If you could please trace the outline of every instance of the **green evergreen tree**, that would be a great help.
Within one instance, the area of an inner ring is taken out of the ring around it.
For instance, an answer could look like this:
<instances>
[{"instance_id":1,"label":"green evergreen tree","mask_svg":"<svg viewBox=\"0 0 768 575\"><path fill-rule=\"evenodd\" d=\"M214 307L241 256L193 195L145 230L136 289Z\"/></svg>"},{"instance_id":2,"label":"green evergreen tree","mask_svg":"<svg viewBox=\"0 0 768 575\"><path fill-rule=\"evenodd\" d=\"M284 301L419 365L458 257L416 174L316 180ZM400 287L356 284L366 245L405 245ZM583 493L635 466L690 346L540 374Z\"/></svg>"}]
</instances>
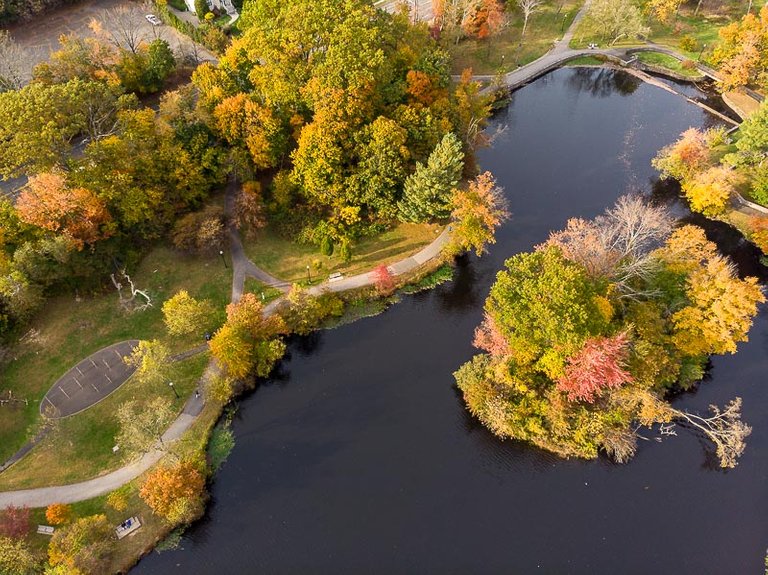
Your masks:
<instances>
[{"instance_id":1,"label":"green evergreen tree","mask_svg":"<svg viewBox=\"0 0 768 575\"><path fill-rule=\"evenodd\" d=\"M461 142L454 133L448 133L441 140L430 155L426 165L419 163L416 167L416 171L406 179L402 200L398 202L399 216L401 220L408 222L420 222L435 218L440 219L449 217L451 210L451 193L461 177L464 163L464 155Z\"/></svg>"}]
</instances>

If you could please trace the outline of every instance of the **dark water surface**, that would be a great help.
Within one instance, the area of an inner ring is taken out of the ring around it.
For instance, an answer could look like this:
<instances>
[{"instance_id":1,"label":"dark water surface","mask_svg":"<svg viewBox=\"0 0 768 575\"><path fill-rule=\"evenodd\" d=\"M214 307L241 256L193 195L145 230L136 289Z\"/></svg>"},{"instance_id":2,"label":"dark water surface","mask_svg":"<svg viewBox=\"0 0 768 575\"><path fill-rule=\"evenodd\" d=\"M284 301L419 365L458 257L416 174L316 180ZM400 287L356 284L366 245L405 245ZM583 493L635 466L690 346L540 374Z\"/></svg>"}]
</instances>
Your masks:
<instances>
[{"instance_id":1,"label":"dark water surface","mask_svg":"<svg viewBox=\"0 0 768 575\"><path fill-rule=\"evenodd\" d=\"M768 537L768 422L765 414L768 406L768 319L764 308L738 355L714 358L709 376L696 392L677 398L676 406L705 410L709 403L723 404L736 395L744 398L744 419L755 427L740 465L727 473L715 468L702 443L688 432L661 442L642 442L634 461L622 466L605 461L562 460L523 444L495 439L466 414L451 373L474 354L470 343L491 283L506 258L545 240L550 230L561 228L570 216L594 217L625 191L640 189L675 201L675 195L654 184L651 156L686 128L713 122L702 110L669 93L613 71L563 69L515 93L512 104L492 124L506 127L492 148L480 153L481 168L492 170L508 192L514 217L501 231L489 257L460 260L454 281L430 292L408 297L384 314L293 343L280 377L267 382L243 402L234 424L237 446L212 485L213 500L207 516L186 533L181 550L148 555L135 570L135 574L291 574L511 573L640 574L761 574ZM711 224L707 231L752 274L759 270L754 251L726 226Z\"/></svg>"}]
</instances>

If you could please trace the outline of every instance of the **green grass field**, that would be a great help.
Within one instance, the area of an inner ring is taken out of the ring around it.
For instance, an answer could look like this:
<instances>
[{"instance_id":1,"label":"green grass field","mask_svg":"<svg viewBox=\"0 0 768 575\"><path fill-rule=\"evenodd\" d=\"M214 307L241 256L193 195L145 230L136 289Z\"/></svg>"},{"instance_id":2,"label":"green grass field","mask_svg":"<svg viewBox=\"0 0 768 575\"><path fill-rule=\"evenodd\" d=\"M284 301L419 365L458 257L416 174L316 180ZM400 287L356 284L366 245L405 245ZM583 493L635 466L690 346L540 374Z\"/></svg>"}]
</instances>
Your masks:
<instances>
[{"instance_id":1,"label":"green grass field","mask_svg":"<svg viewBox=\"0 0 768 575\"><path fill-rule=\"evenodd\" d=\"M153 386L142 385L133 377L104 400L79 414L56 421L50 433L26 456L0 475L0 491L66 484L82 481L107 473L129 462L135 455L112 450L119 427L116 415L117 407L128 401L136 401L141 405L146 405L158 396L164 396L173 401L174 410L179 413L188 397L193 393L209 360L208 353L196 356L174 365L175 369L172 379L175 388L181 397L177 399L171 389L163 382Z\"/></svg>"},{"instance_id":2,"label":"green grass field","mask_svg":"<svg viewBox=\"0 0 768 575\"><path fill-rule=\"evenodd\" d=\"M464 39L457 44L446 41L441 42L445 48L453 55L453 69L456 74L467 68L472 68L474 74L493 74L509 72L538 58L550 50L555 42L570 25L583 2L579 0L564 0L544 3L540 10L530 17L525 36L521 37L523 22L522 16L519 10L508 10L509 24L501 33L494 37L482 40Z\"/></svg>"},{"instance_id":3,"label":"green grass field","mask_svg":"<svg viewBox=\"0 0 768 575\"><path fill-rule=\"evenodd\" d=\"M410 224L400 223L392 229L374 237L364 238L358 243L352 246L352 260L346 263L335 253L330 257L320 254L317 247L312 245L300 244L280 236L268 227L261 231L252 239L244 239L245 248L249 257L255 264L280 279L291 282L307 282L316 283L327 278L329 274L339 272L347 275L351 275L368 271L382 264L389 264L412 255L435 239L442 230L441 226L434 224Z\"/></svg>"},{"instance_id":4,"label":"green grass field","mask_svg":"<svg viewBox=\"0 0 768 575\"><path fill-rule=\"evenodd\" d=\"M174 351L181 351L202 342L201 336L171 338L166 335L161 308L164 301L181 289L186 289L193 297L210 299L218 311L215 323L223 321L225 304L229 301L231 281L230 270L223 267L220 256L187 256L160 245L152 250L135 270L127 270L138 288L148 290L154 305L143 311L129 313L122 310L115 290L106 288L102 294L76 299L71 295L52 298L32 322L26 336L11 349L10 359L0 368L0 391L11 391L15 397L29 400L29 406L0 408L0 461L4 461L34 434L41 421L39 414L39 401L58 378L79 361L102 347L124 340L164 338Z\"/></svg>"},{"instance_id":5,"label":"green grass field","mask_svg":"<svg viewBox=\"0 0 768 575\"><path fill-rule=\"evenodd\" d=\"M639 60L646 64L664 69L679 75L692 79L703 78L702 74L695 68L686 68L680 60L666 54L657 52L639 52L637 55Z\"/></svg>"}]
</instances>

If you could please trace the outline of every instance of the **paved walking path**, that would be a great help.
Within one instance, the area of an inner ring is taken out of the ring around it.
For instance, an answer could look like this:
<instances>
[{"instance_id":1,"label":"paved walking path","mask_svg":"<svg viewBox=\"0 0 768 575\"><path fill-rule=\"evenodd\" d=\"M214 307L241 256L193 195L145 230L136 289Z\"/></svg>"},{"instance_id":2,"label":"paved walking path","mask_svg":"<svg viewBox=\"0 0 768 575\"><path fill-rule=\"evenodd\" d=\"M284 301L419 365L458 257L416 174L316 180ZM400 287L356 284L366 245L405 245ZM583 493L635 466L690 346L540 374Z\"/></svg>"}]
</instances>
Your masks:
<instances>
[{"instance_id":1,"label":"paved walking path","mask_svg":"<svg viewBox=\"0 0 768 575\"><path fill-rule=\"evenodd\" d=\"M166 451L159 449L155 449L133 462L108 474L86 481L68 485L4 492L0 493L0 509L10 505L34 507L45 507L53 503L71 503L85 500L105 494L118 488L139 476L153 466L165 455ZM186 403L181 413L162 436L162 443L167 444L181 437L189 428L203 409L204 397L192 395ZM214 376L217 372L217 368L210 364L204 375L203 380Z\"/></svg>"},{"instance_id":2,"label":"paved walking path","mask_svg":"<svg viewBox=\"0 0 768 575\"><path fill-rule=\"evenodd\" d=\"M44 507L56 502L69 503L90 499L114 490L144 473L159 461L166 452L161 449L155 449L133 462L108 474L86 481L74 484L5 492L0 492L0 509L10 505L36 507ZM237 228L230 224L228 232L232 257L233 275L232 301L238 301L242 294L245 277L254 277L266 284L286 291L291 285L278 279L257 267L246 257ZM430 244L416 254L389 266L392 275L401 275L410 271L438 256L451 237L447 228ZM189 398L182 412L162 437L163 443L167 444L179 438L189 429L203 409L205 400L202 394ZM310 289L310 293L317 294L327 291L338 292L372 285L376 282L372 271L333 282L325 282ZM237 184L234 179L229 182L226 193L225 203L228 216L233 213ZM220 371L212 361L201 379L200 390L204 390L206 381ZM173 357L176 361L207 349L207 343ZM274 313L282 300L278 298L263 309L268 314Z\"/></svg>"},{"instance_id":3,"label":"paved walking path","mask_svg":"<svg viewBox=\"0 0 768 575\"><path fill-rule=\"evenodd\" d=\"M43 507L56 502L70 503L89 499L109 492L134 479L149 469L161 459L165 452L161 450L153 450L131 464L103 476L75 484L0 493L0 509L9 505L37 507ZM589 4L587 0L562 39L556 43L552 50L537 60L504 76L504 82L511 90L519 87L579 56L600 54L613 57L626 57L628 51L606 50L572 50L568 45ZM246 256L237 228L231 223L238 183L232 178L226 189L225 210L230 222L228 227L233 273L232 302L238 301L242 295L245 277L253 277L266 284L286 291L289 285L254 265ZM401 275L410 271L438 256L450 239L450 228L447 228L429 245L416 254L387 267L393 275ZM204 407L203 395L188 399L183 411L163 436L163 442L168 443L182 436L190 427ZM340 292L375 284L374 272L368 272L332 282L328 281L309 289L310 293L317 294L327 291ZM282 301L278 298L263 309L268 314L274 313ZM203 377L203 381L211 377L219 371L212 361ZM663 49L664 53L683 58L672 51ZM479 76L478 79L492 80L493 76ZM643 47L652 50L659 50L659 47Z\"/></svg>"},{"instance_id":4,"label":"paved walking path","mask_svg":"<svg viewBox=\"0 0 768 575\"><path fill-rule=\"evenodd\" d=\"M243 296L245 277L252 277L269 286L277 288L284 292L290 290L290 284L273 276L255 265L246 255L238 230L234 223L235 203L239 184L232 176L228 182L225 197L225 213L227 220L227 230L230 246L230 250L233 272L233 277L231 301L236 303Z\"/></svg>"}]
</instances>

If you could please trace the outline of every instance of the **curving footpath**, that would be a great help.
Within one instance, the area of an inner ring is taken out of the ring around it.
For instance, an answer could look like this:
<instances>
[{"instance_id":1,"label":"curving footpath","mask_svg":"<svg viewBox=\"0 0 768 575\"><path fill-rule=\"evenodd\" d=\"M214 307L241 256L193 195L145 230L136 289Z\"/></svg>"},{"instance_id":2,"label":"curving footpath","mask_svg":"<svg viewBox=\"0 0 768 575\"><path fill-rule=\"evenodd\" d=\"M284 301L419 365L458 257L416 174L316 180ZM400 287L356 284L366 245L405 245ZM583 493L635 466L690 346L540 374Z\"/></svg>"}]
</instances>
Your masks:
<instances>
[{"instance_id":1,"label":"curving footpath","mask_svg":"<svg viewBox=\"0 0 768 575\"><path fill-rule=\"evenodd\" d=\"M56 502L69 503L90 499L114 490L143 474L162 458L166 451L157 449L144 455L134 462L108 474L81 483L0 493L0 509L9 505L36 507L44 507ZM523 86L544 74L579 56L602 55L617 58L642 50L662 51L680 59L684 58L672 50L652 45L624 50L575 50L568 47L574 32L590 4L587 0L561 40L556 43L551 51L533 62L505 75L503 81L510 90ZM291 284L278 279L259 268L248 259L236 227L231 222L228 229L233 271L232 302L238 301L242 297L245 277L252 277L270 286L287 291ZM394 276L407 273L439 256L443 247L450 241L450 226L429 245L416 254L387 267ZM204 407L204 398L192 396L187 402L182 412L162 437L164 443L173 441L181 437L190 427ZM326 291L339 292L364 287L376 283L373 271L330 282L325 282L308 290L315 295ZM225 201L225 211L230 222L234 211L237 182L231 178L227 186ZM203 376L203 381L218 373L218 368L211 362ZM278 298L263 309L265 313L272 314L280 303ZM714 77L714 72L699 65L701 72ZM494 76L475 76L479 80L493 80ZM484 91L491 91L493 87L487 87Z\"/></svg>"},{"instance_id":2,"label":"curving footpath","mask_svg":"<svg viewBox=\"0 0 768 575\"><path fill-rule=\"evenodd\" d=\"M65 485L4 492L0 492L0 509L9 506L45 507L53 503L71 503L85 500L108 493L135 479L155 465L167 452L161 449L155 449L133 462L108 474L83 482ZM233 276L232 301L238 301L242 295L245 277L254 277L266 284L285 290L291 285L278 279L257 267L246 256L238 233L234 225L228 228L232 258ZM390 265L388 269L394 275L402 275L438 257L450 238L450 229L446 228L434 241L416 254ZM205 400L202 395L188 399L182 412L162 436L163 443L169 443L179 438L189 429L203 409ZM375 284L374 272L368 272L333 282L328 282L312 287L309 292L316 295L325 291L339 292ZM232 213L237 183L232 179L228 184L226 200L228 214ZM212 361L203 376L203 382L220 372ZM282 299L270 303L264 310L267 314L273 313ZM207 344L184 353L197 353L207 348Z\"/></svg>"}]
</instances>

